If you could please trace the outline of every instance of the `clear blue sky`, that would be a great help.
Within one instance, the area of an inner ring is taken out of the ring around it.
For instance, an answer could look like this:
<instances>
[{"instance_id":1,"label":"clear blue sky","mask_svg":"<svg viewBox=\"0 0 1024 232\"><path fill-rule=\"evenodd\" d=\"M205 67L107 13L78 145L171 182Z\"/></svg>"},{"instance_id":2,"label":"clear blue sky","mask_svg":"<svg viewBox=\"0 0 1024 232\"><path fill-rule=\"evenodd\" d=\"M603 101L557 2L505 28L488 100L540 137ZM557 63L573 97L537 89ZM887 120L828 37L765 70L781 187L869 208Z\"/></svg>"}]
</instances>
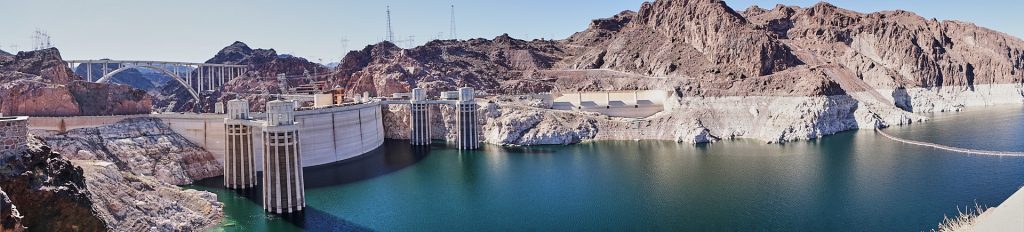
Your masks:
<instances>
[{"instance_id":1,"label":"clear blue sky","mask_svg":"<svg viewBox=\"0 0 1024 232\"><path fill-rule=\"evenodd\" d=\"M587 27L591 19L607 17L624 10L637 10L643 0L467 0L315 1L225 0L210 1L190 0L166 1L81 0L69 1L43 0L0 0L0 47L9 52L13 44L23 51L32 47L31 33L37 28L47 31L66 59L138 59L184 61L205 61L221 48L236 40L245 42L255 48L274 48L280 53L289 53L325 63L338 60L343 55L341 39L348 38L347 50L354 50L383 39L385 34L385 5L391 5L393 26L396 37L403 39L414 36L417 44L421 44L443 33L446 38L449 30L449 5L456 5L458 36L462 38L492 38L506 32L517 38L564 38ZM841 7L862 12L897 9L913 11L927 18L952 19L972 22L1019 37L1024 37L1024 17L1020 11L1024 6L1020 0L967 1L959 0L917 0L889 1L838 0L830 2ZM818 2L801 0L726 0L737 12L753 5L769 8L777 4L808 6Z\"/></svg>"}]
</instances>

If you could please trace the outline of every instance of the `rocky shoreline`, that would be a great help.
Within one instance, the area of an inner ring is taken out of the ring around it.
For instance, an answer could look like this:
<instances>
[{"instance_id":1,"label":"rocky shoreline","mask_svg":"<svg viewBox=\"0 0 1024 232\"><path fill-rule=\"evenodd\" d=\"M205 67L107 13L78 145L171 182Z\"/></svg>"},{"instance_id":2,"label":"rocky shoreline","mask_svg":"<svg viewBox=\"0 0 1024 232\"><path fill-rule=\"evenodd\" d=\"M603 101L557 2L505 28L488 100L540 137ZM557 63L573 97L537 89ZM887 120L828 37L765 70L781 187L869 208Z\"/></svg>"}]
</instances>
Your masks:
<instances>
[{"instance_id":1,"label":"rocky shoreline","mask_svg":"<svg viewBox=\"0 0 1024 232\"><path fill-rule=\"evenodd\" d=\"M846 94L826 96L731 96L721 97L671 96L663 112L644 118L617 118L584 111L556 110L536 104L537 100L524 95L522 99L509 101L494 100L482 106L478 113L484 116L479 123L484 142L497 145L514 146L565 144L606 140L665 140L696 144L736 138L756 139L768 143L781 143L813 139L849 130L881 128L904 125L929 120L920 113L959 111L971 107L1024 103L1024 86L1016 84L974 85L974 91L965 88L949 87L939 90L920 88L850 92ZM409 131L405 107L394 106L389 110L385 110L385 120L388 124L386 136L392 139L407 139ZM432 117L434 139L455 140L446 133L455 126L453 121L443 119L452 110L445 107L434 107ZM877 96L882 93L889 93L882 97Z\"/></svg>"}]
</instances>

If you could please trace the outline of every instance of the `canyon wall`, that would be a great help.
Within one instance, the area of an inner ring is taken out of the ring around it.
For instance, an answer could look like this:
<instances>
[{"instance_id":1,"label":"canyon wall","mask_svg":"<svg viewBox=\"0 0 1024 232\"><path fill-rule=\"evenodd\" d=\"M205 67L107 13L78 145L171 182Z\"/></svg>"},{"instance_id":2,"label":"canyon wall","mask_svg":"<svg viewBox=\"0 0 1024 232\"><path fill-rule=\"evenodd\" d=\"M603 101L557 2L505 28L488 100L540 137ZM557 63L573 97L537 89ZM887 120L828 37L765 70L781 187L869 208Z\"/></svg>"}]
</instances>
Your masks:
<instances>
[{"instance_id":1,"label":"canyon wall","mask_svg":"<svg viewBox=\"0 0 1024 232\"><path fill-rule=\"evenodd\" d=\"M196 180L222 175L222 168L213 154L175 132L159 118L131 118L106 126L70 130L65 133L37 130L33 132L41 137L54 147L54 150L73 160L94 160L110 162L119 169L136 175L153 177L163 182L176 185L190 184Z\"/></svg>"}]
</instances>

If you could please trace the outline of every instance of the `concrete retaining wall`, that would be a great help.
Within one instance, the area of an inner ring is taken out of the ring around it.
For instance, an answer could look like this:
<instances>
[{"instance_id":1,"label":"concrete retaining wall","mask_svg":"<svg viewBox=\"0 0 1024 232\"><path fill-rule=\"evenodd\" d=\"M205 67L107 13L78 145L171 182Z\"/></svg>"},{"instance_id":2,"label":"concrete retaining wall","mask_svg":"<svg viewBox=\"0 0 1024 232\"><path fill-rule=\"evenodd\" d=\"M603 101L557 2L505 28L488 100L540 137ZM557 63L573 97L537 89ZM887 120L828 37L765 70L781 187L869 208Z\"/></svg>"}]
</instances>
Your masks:
<instances>
[{"instance_id":1,"label":"concrete retaining wall","mask_svg":"<svg viewBox=\"0 0 1024 232\"><path fill-rule=\"evenodd\" d=\"M636 118L645 117L655 114L664 110L664 103L668 96L668 92L659 90L645 90L643 91L618 91L596 92L570 93L559 93L552 95L551 105L552 109L561 110L580 110L598 113L615 117L632 117Z\"/></svg>"}]
</instances>

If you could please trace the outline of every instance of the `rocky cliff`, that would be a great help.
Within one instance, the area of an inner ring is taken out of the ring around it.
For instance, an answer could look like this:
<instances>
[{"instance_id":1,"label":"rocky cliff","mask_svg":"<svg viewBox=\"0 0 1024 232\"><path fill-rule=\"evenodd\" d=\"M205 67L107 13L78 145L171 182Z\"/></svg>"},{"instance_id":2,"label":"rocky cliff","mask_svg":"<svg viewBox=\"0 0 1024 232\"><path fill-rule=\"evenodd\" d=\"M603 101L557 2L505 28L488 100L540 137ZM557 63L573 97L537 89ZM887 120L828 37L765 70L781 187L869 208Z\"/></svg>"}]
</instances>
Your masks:
<instances>
[{"instance_id":1,"label":"rocky cliff","mask_svg":"<svg viewBox=\"0 0 1024 232\"><path fill-rule=\"evenodd\" d=\"M113 231L202 231L218 225L223 218L222 205L217 199L215 194L203 191L187 190L163 182L147 176L137 175L127 171L122 171L112 163L101 161L73 161L84 170L86 183L89 187L90 197L94 204L102 207L94 207L94 214L107 223L109 229Z\"/></svg>"},{"instance_id":2,"label":"rocky cliff","mask_svg":"<svg viewBox=\"0 0 1024 232\"><path fill-rule=\"evenodd\" d=\"M58 50L54 48L35 51L20 52L15 56L0 58L0 112L9 115L48 116L111 115L149 113L152 103L150 96L144 91L134 89L128 86L84 82L70 70L61 58Z\"/></svg>"},{"instance_id":3,"label":"rocky cliff","mask_svg":"<svg viewBox=\"0 0 1024 232\"><path fill-rule=\"evenodd\" d=\"M158 118L133 118L110 125L93 128L86 128L71 130L65 133L60 133L49 131L36 131L32 132L43 138L67 158L74 160L94 160L110 162L119 170L139 176L149 176L168 184L181 185L191 184L195 180L222 175L221 165L215 160L213 154L194 144L182 136L174 132Z\"/></svg>"}]
</instances>

